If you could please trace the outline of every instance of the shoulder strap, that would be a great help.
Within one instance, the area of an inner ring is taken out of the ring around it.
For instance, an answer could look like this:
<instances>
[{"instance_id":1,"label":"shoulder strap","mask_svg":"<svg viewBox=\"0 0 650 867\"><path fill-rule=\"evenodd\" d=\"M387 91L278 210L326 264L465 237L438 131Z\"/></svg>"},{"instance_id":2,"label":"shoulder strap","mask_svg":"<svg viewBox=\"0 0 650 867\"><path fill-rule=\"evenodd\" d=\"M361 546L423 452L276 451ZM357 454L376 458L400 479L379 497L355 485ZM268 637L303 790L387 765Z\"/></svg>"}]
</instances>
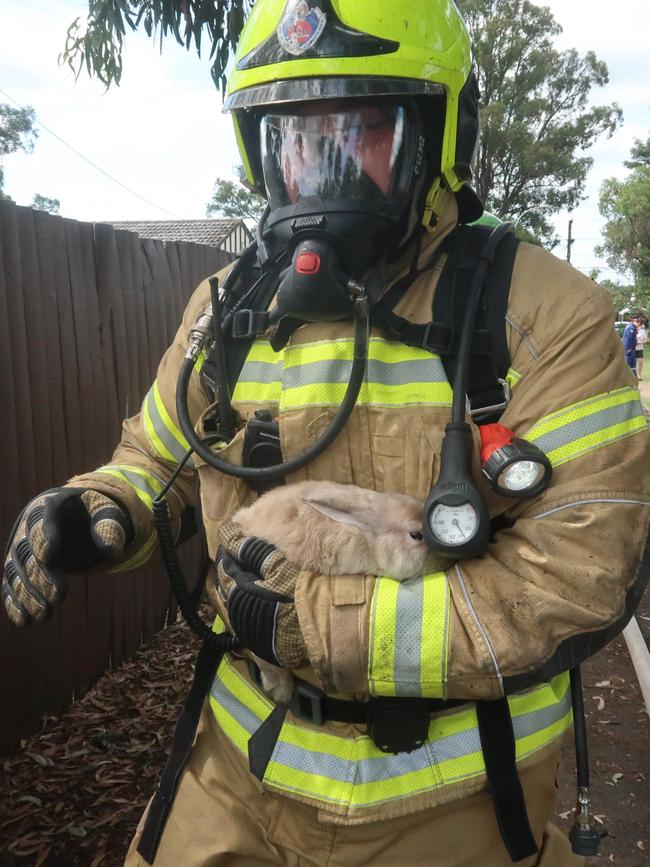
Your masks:
<instances>
[{"instance_id":1,"label":"shoulder strap","mask_svg":"<svg viewBox=\"0 0 650 867\"><path fill-rule=\"evenodd\" d=\"M497 251L493 265L487 275L476 322L469 373L468 396L472 413L482 423L498 420L507 402L507 389L505 382L510 363L507 341L506 318L510 286L518 242L514 235L509 234L502 241ZM434 320L449 324L454 334L451 351L441 356L449 381L453 384L455 376L457 343L462 327L466 298L480 253L492 229L481 226L461 226L455 234L455 242L443 269L435 294L432 313Z\"/></svg>"},{"instance_id":2,"label":"shoulder strap","mask_svg":"<svg viewBox=\"0 0 650 867\"><path fill-rule=\"evenodd\" d=\"M235 387L246 359L256 337L265 332L268 326L268 317L267 312L276 291L276 278L281 263L275 263L273 267L263 270L256 266L244 271L229 295L224 301L223 325L226 353L227 374L231 392ZM217 363L216 353L212 350L206 359L201 371L201 381L213 391L215 390Z\"/></svg>"}]
</instances>

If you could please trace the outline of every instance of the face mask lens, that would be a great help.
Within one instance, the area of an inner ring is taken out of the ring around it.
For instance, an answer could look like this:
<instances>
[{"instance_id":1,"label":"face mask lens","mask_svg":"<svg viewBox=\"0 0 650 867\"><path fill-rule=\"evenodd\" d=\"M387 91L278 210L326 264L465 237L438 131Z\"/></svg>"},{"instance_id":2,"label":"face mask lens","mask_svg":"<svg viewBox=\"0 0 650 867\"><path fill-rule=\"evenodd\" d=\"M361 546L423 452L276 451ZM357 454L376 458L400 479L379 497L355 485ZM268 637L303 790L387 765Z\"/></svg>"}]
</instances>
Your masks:
<instances>
[{"instance_id":1,"label":"face mask lens","mask_svg":"<svg viewBox=\"0 0 650 867\"><path fill-rule=\"evenodd\" d=\"M261 125L261 144L264 176L271 207L278 208L297 203L301 199L317 196L327 200L349 199L389 205L409 187L403 176L412 162L406 158L407 143L405 113L403 107L358 105L343 111L334 104L329 109L321 104L318 108L306 108L294 114L265 115Z\"/></svg>"}]
</instances>

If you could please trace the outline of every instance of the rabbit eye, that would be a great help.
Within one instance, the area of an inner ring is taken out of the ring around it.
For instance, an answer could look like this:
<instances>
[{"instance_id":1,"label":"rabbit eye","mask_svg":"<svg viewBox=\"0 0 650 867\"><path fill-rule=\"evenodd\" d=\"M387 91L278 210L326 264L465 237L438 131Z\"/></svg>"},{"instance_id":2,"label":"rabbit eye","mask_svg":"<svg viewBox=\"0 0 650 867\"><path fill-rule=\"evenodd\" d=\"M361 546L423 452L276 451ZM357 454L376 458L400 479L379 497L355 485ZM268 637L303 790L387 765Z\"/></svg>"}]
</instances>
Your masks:
<instances>
[{"instance_id":1,"label":"rabbit eye","mask_svg":"<svg viewBox=\"0 0 650 867\"><path fill-rule=\"evenodd\" d=\"M409 534L412 539L417 540L423 540L423 535L421 532L413 531Z\"/></svg>"}]
</instances>

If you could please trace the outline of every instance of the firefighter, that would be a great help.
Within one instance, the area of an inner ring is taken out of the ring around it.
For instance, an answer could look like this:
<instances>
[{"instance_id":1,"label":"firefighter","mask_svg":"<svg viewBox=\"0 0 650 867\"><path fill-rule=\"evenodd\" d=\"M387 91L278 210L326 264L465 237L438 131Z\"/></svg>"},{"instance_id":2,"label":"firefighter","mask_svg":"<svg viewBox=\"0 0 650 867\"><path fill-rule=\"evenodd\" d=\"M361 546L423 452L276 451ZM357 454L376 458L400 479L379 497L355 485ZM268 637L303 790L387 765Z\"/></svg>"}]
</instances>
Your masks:
<instances>
[{"instance_id":1,"label":"firefighter","mask_svg":"<svg viewBox=\"0 0 650 867\"><path fill-rule=\"evenodd\" d=\"M440 867L502 867L512 862L560 867L583 863L552 823L559 752L573 721L567 670L602 646L626 624L647 580L650 486L648 425L611 324L612 310L606 291L538 246L517 246L504 321L509 365L498 407L499 423L544 451L554 471L548 489L529 500L509 499L490 489L480 473L481 432L471 423L474 477L493 523L490 545L480 554L450 560L440 572L400 585L387 576L325 576L304 573L277 554L242 571L242 539L229 517L258 495L250 485L195 456L177 477L167 496L174 534L181 539L199 499L211 559L221 561L209 584L220 615L215 630L229 627L233 590L251 570L260 573L274 616L244 623L252 651L293 670L297 685L290 706L273 705L244 653L226 653L214 675L166 824L155 832L158 867L225 865L436 865ZM439 352L432 351L432 307L458 225L476 221L483 209L471 187L471 166L478 134L478 97L467 33L453 0L300 0L258 0L242 33L227 98L249 183L269 200L256 261L243 261L233 292L242 299L280 263L285 280L293 235L312 231L337 257L327 279L367 283L372 302L396 295L392 318L373 322L364 383L343 430L325 451L286 480L324 479L426 499L438 475L453 393ZM138 415L128 420L111 462L31 501L19 519L5 565L3 603L15 624L43 619L60 602L73 573L108 563L115 571L131 571L149 561L158 549L151 504L188 452L176 406L177 384L191 335L212 299L208 280L197 289ZM326 430L342 399L354 351L351 321L327 312L327 283L316 300L279 346L254 332L232 395L237 431L216 453L231 464L242 465L247 424L263 409L279 421L281 452L287 458L304 452ZM202 438L214 427L214 396L200 355L188 384L187 413ZM148 863L146 812L125 861L129 867ZM504 705L508 732L480 722L485 709ZM523 791L524 812L513 815L498 791L502 775L514 802ZM326 266L318 254L301 261L296 247L292 264L303 274ZM485 743L484 733L507 750L512 738L516 777L502 754ZM409 728L425 714L424 738ZM471 520L454 528L471 537Z\"/></svg>"}]
</instances>

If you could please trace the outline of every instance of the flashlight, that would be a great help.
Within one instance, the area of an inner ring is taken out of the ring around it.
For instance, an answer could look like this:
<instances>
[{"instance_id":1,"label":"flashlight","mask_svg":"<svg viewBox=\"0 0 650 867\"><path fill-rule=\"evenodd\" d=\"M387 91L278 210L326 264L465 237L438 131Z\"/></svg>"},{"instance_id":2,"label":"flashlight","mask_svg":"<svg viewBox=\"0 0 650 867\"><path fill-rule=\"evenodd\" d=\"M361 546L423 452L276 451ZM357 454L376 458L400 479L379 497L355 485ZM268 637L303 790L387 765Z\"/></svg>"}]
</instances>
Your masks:
<instances>
[{"instance_id":1,"label":"flashlight","mask_svg":"<svg viewBox=\"0 0 650 867\"><path fill-rule=\"evenodd\" d=\"M552 476L552 466L547 456L534 444L515 436L513 432L499 424L481 426L483 473L491 488L502 496L525 499L536 497L548 487Z\"/></svg>"}]
</instances>

